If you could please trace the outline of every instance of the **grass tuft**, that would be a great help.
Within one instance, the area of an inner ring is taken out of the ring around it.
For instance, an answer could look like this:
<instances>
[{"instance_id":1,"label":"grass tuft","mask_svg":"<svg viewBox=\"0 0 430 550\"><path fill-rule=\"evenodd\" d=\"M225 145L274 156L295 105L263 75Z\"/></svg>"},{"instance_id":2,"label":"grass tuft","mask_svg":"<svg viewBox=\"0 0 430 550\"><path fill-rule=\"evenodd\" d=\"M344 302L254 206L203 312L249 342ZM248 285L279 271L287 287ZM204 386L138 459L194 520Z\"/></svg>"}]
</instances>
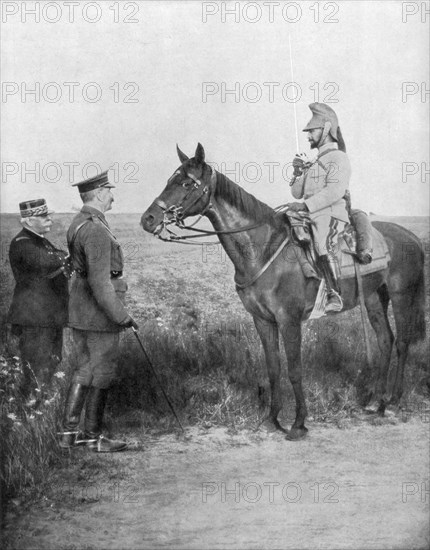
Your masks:
<instances>
[{"instance_id":1,"label":"grass tuft","mask_svg":"<svg viewBox=\"0 0 430 550\"><path fill-rule=\"evenodd\" d=\"M270 407L270 389L261 344L250 317L245 311L234 289L232 267L214 245L209 248L190 247L186 249L161 243L137 231L138 215L113 217L112 228L121 243L136 243L125 267L129 286L128 309L139 324L141 338L162 385L184 425L227 426L232 430L257 427ZM60 428L65 395L71 375L71 348L69 330L65 331L64 359L60 367L65 377L55 378L52 387L41 389L46 394L42 400L36 394L24 402L18 391L22 367L6 336L5 317L13 287L13 280L6 256L0 266L2 281L0 292L0 330L4 343L0 351L0 419L2 463L1 479L3 492L12 498L23 494L27 499L41 492L55 471L75 468L82 476L91 478L100 465L84 453L62 453L57 444L57 432ZM367 366L359 311L355 310L330 318L304 324L302 349L303 383L311 421L336 424L342 430L360 413L360 405L366 400L366 387L375 375L374 365ZM144 435L177 430L176 423L160 389L159 385L132 332L122 333L120 348L119 379L110 392L105 421L107 432L134 441L137 449ZM428 339L411 347L405 375L403 405L399 419L405 422L417 417L429 423L428 388ZM282 350L281 390L285 402L279 420L287 427L294 420L295 406L285 355ZM64 246L64 232L72 216L66 215L52 235L52 241ZM19 228L6 224L2 237L7 244ZM371 344L374 357L379 351L371 329ZM396 359L393 351L389 382L391 386ZM395 421L375 419L371 421L376 425ZM391 310L390 323L394 326Z\"/></svg>"}]
</instances>

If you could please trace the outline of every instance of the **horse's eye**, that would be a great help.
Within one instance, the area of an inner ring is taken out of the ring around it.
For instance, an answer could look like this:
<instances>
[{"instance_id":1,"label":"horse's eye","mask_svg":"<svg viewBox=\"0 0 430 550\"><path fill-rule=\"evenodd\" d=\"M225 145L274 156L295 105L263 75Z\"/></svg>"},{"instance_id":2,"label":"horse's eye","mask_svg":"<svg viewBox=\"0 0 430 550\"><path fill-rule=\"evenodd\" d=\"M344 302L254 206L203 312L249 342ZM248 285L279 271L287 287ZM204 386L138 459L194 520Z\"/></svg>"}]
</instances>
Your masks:
<instances>
[{"instance_id":1,"label":"horse's eye","mask_svg":"<svg viewBox=\"0 0 430 550\"><path fill-rule=\"evenodd\" d=\"M189 179L182 181L182 186L185 188L189 188L193 182Z\"/></svg>"}]
</instances>

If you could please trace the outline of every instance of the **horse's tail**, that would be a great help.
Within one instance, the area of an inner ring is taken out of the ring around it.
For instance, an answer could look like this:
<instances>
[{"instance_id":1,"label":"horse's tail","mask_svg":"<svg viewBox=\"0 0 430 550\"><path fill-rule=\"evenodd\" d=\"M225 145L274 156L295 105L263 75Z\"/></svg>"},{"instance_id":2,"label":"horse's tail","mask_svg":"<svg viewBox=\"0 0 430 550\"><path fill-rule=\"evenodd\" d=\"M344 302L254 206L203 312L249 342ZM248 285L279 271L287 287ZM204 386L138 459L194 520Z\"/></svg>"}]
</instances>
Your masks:
<instances>
[{"instance_id":1,"label":"horse's tail","mask_svg":"<svg viewBox=\"0 0 430 550\"><path fill-rule=\"evenodd\" d=\"M426 337L425 308L424 253L422 242L415 234L403 227L391 222L372 221L372 225L383 235L389 246L391 257L391 268L395 282L394 286L398 293L401 286L400 296L397 300L392 296L393 307L396 311L394 313L396 318L397 338L406 343L414 343L422 340ZM393 301L397 302L397 307Z\"/></svg>"},{"instance_id":2,"label":"horse's tail","mask_svg":"<svg viewBox=\"0 0 430 550\"><path fill-rule=\"evenodd\" d=\"M425 304L426 298L425 291L424 268L424 253L421 245L420 249L421 257L420 268L417 281L415 283L415 291L412 297L411 311L410 324L411 322L410 332L411 336L410 343L414 343L423 340L426 335L425 310Z\"/></svg>"}]
</instances>

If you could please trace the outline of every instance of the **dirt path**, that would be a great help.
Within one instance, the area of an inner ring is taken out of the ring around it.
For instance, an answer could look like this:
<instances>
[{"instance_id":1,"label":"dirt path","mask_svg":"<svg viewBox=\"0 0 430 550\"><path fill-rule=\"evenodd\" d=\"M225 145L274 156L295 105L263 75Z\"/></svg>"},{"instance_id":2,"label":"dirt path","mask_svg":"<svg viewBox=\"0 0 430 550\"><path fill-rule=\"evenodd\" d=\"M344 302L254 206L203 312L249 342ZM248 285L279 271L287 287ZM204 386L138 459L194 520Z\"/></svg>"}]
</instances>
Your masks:
<instances>
[{"instance_id":1,"label":"dirt path","mask_svg":"<svg viewBox=\"0 0 430 550\"><path fill-rule=\"evenodd\" d=\"M55 480L44 501L19 518L10 518L13 548L63 549L139 548L340 548L427 548L429 544L429 424L413 418L410 422L375 426L365 422L344 430L310 423L311 435L305 440L293 443L286 441L279 433L242 431L234 434L223 428L195 428L187 430L187 440L173 436L144 437L127 453L99 457L85 451L79 470L66 471L61 480Z\"/></svg>"}]
</instances>

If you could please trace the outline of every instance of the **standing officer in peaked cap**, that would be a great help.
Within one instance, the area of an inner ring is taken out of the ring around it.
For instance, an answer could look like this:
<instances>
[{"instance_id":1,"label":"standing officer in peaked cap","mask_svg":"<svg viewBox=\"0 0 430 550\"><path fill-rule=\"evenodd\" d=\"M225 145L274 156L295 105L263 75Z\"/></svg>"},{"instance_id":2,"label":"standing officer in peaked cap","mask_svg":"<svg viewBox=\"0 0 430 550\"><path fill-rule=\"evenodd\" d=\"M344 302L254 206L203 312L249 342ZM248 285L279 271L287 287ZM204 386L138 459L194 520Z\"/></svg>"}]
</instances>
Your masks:
<instances>
[{"instance_id":1,"label":"standing officer in peaked cap","mask_svg":"<svg viewBox=\"0 0 430 550\"><path fill-rule=\"evenodd\" d=\"M340 130L336 114L332 108L322 103L313 103L309 105L313 117L306 126L303 131L308 133L308 139L311 149L318 149L318 154L314 162L306 162L306 155L298 155L293 159L294 173L292 181L292 195L297 199L304 198L304 202L296 202L289 204L290 209L297 211L308 211L315 225L313 229L320 265L327 283L328 297L326 312L336 312L341 311L343 307L338 280L339 267L337 263L336 248L338 235L349 221L346 201L344 197L346 192L349 188L351 169L342 134Z\"/></svg>"},{"instance_id":2,"label":"standing officer in peaked cap","mask_svg":"<svg viewBox=\"0 0 430 550\"><path fill-rule=\"evenodd\" d=\"M77 364L69 390L65 407L63 426L60 442L61 448L69 448L77 444L85 444L96 452L109 452L120 451L126 448L126 442L108 439L102 435L102 422L105 405L109 388L116 375L119 346L119 334L122 329L136 325L124 306L124 302L127 284L123 276L123 254L119 243L110 229L105 217L104 212L110 210L114 199L111 190L114 186L108 182L107 171L98 176L76 184L84 204L81 210L74 218L67 233L67 239L76 275L71 291L69 311L69 324L73 331L73 343ZM85 404L85 430L83 438L78 438L78 428L81 412Z\"/></svg>"},{"instance_id":3,"label":"standing officer in peaked cap","mask_svg":"<svg viewBox=\"0 0 430 550\"><path fill-rule=\"evenodd\" d=\"M67 253L55 247L46 237L53 223L51 217L52 211L48 209L45 199L37 199L19 203L22 224L23 228L19 234L15 236L10 245L9 256L11 266L16 283L7 321L12 324L12 334L18 336L20 352L23 363L23 380L21 384L21 392L26 399L35 385L48 385L62 357L63 329L67 324L68 292L68 278L70 274L70 266Z\"/></svg>"}]
</instances>

